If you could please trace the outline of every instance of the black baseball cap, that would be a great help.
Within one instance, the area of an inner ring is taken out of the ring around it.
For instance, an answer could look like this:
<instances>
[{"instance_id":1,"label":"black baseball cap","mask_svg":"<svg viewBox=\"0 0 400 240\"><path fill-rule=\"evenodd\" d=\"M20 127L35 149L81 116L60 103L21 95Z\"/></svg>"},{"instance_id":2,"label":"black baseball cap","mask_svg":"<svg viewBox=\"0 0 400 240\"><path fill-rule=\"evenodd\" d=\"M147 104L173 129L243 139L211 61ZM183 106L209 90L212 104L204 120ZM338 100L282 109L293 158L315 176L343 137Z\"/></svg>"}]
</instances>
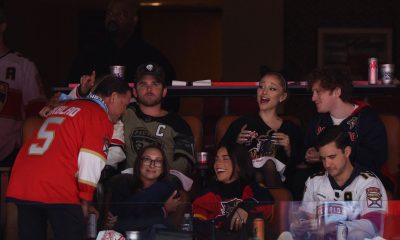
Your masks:
<instances>
[{"instance_id":1,"label":"black baseball cap","mask_svg":"<svg viewBox=\"0 0 400 240\"><path fill-rule=\"evenodd\" d=\"M159 65L155 63L151 62L140 65L138 68L137 68L135 76L135 83L139 82L144 76L149 75L154 76L156 80L160 82L164 86L166 85L165 78L165 74L163 68Z\"/></svg>"}]
</instances>

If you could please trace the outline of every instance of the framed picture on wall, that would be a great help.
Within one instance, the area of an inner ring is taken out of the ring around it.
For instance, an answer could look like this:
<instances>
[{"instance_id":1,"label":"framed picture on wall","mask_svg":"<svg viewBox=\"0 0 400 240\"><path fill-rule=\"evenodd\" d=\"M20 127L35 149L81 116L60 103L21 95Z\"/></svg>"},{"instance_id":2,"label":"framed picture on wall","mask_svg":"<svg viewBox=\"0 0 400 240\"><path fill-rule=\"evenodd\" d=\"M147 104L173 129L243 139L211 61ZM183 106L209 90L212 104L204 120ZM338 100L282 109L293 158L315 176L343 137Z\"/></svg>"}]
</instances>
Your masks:
<instances>
[{"instance_id":1,"label":"framed picture on wall","mask_svg":"<svg viewBox=\"0 0 400 240\"><path fill-rule=\"evenodd\" d=\"M388 28L318 28L318 66L320 67L324 66L347 70L353 80L366 80L368 75L368 58L373 57L378 58L378 64L392 63L392 29Z\"/></svg>"}]
</instances>

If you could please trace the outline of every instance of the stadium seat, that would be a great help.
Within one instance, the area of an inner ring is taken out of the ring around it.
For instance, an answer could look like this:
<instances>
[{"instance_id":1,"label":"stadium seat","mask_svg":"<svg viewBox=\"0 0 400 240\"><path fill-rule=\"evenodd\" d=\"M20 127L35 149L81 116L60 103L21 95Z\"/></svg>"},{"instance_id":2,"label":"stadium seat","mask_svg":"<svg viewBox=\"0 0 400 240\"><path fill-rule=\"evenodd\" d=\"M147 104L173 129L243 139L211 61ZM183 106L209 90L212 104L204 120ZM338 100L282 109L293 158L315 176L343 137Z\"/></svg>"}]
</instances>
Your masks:
<instances>
[{"instance_id":1,"label":"stadium seat","mask_svg":"<svg viewBox=\"0 0 400 240\"><path fill-rule=\"evenodd\" d=\"M219 119L216 124L215 133L215 144L218 145L222 138L225 134L227 130L231 124L233 122L241 116L235 115L226 115L219 118Z\"/></svg>"},{"instance_id":2,"label":"stadium seat","mask_svg":"<svg viewBox=\"0 0 400 240\"><path fill-rule=\"evenodd\" d=\"M282 232L288 230L289 228L289 217L288 219L292 198L292 196L288 189L282 188L268 188L268 189L274 198L275 201L274 206L273 217L272 215L271 223L273 231L278 235Z\"/></svg>"},{"instance_id":3,"label":"stadium seat","mask_svg":"<svg viewBox=\"0 0 400 240\"><path fill-rule=\"evenodd\" d=\"M203 149L203 127L201 122L198 117L192 116L182 116L182 117L190 127L192 131L194 137L195 147L196 152L201 152Z\"/></svg>"}]
</instances>

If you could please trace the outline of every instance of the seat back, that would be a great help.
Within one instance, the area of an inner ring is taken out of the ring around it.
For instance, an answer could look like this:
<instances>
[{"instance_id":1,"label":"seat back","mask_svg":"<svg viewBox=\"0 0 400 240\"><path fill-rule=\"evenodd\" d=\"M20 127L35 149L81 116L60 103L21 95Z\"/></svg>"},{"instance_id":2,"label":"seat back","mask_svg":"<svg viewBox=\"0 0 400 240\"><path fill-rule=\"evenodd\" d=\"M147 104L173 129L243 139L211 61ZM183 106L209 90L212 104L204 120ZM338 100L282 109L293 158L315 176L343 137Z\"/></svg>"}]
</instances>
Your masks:
<instances>
[{"instance_id":1,"label":"seat back","mask_svg":"<svg viewBox=\"0 0 400 240\"><path fill-rule=\"evenodd\" d=\"M215 144L218 145L222 138L225 134L227 130L231 124L233 122L241 116L235 115L225 115L218 119L215 130Z\"/></svg>"},{"instance_id":2,"label":"seat back","mask_svg":"<svg viewBox=\"0 0 400 240\"><path fill-rule=\"evenodd\" d=\"M292 199L292 195L291 194L287 189L283 188L268 188L268 189L274 198L275 202L274 204L273 215L271 221L272 230L277 234L279 235L281 232L286 231L289 229L289 217L288 219L291 203Z\"/></svg>"},{"instance_id":3,"label":"seat back","mask_svg":"<svg viewBox=\"0 0 400 240\"><path fill-rule=\"evenodd\" d=\"M194 137L195 147L196 152L201 152L203 148L203 129L202 122L197 117L193 116L182 116L182 117L190 127L192 131Z\"/></svg>"}]
</instances>

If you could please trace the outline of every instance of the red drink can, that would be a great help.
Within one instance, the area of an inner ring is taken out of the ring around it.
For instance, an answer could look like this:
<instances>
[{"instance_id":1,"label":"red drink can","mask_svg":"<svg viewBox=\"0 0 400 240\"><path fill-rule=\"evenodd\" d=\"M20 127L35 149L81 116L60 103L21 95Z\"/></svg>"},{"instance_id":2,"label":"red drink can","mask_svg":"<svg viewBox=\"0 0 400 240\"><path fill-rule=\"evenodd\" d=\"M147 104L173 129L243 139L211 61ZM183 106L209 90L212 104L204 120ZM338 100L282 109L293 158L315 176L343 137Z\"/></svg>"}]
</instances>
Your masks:
<instances>
[{"instance_id":1,"label":"red drink can","mask_svg":"<svg viewBox=\"0 0 400 240\"><path fill-rule=\"evenodd\" d=\"M264 240L264 220L261 218L257 218L253 220L253 230L255 239L260 240Z\"/></svg>"},{"instance_id":2,"label":"red drink can","mask_svg":"<svg viewBox=\"0 0 400 240\"><path fill-rule=\"evenodd\" d=\"M378 80L378 59L376 58L369 58L368 61L368 67L369 65L368 72L368 80L369 84L373 85L377 84Z\"/></svg>"}]
</instances>

